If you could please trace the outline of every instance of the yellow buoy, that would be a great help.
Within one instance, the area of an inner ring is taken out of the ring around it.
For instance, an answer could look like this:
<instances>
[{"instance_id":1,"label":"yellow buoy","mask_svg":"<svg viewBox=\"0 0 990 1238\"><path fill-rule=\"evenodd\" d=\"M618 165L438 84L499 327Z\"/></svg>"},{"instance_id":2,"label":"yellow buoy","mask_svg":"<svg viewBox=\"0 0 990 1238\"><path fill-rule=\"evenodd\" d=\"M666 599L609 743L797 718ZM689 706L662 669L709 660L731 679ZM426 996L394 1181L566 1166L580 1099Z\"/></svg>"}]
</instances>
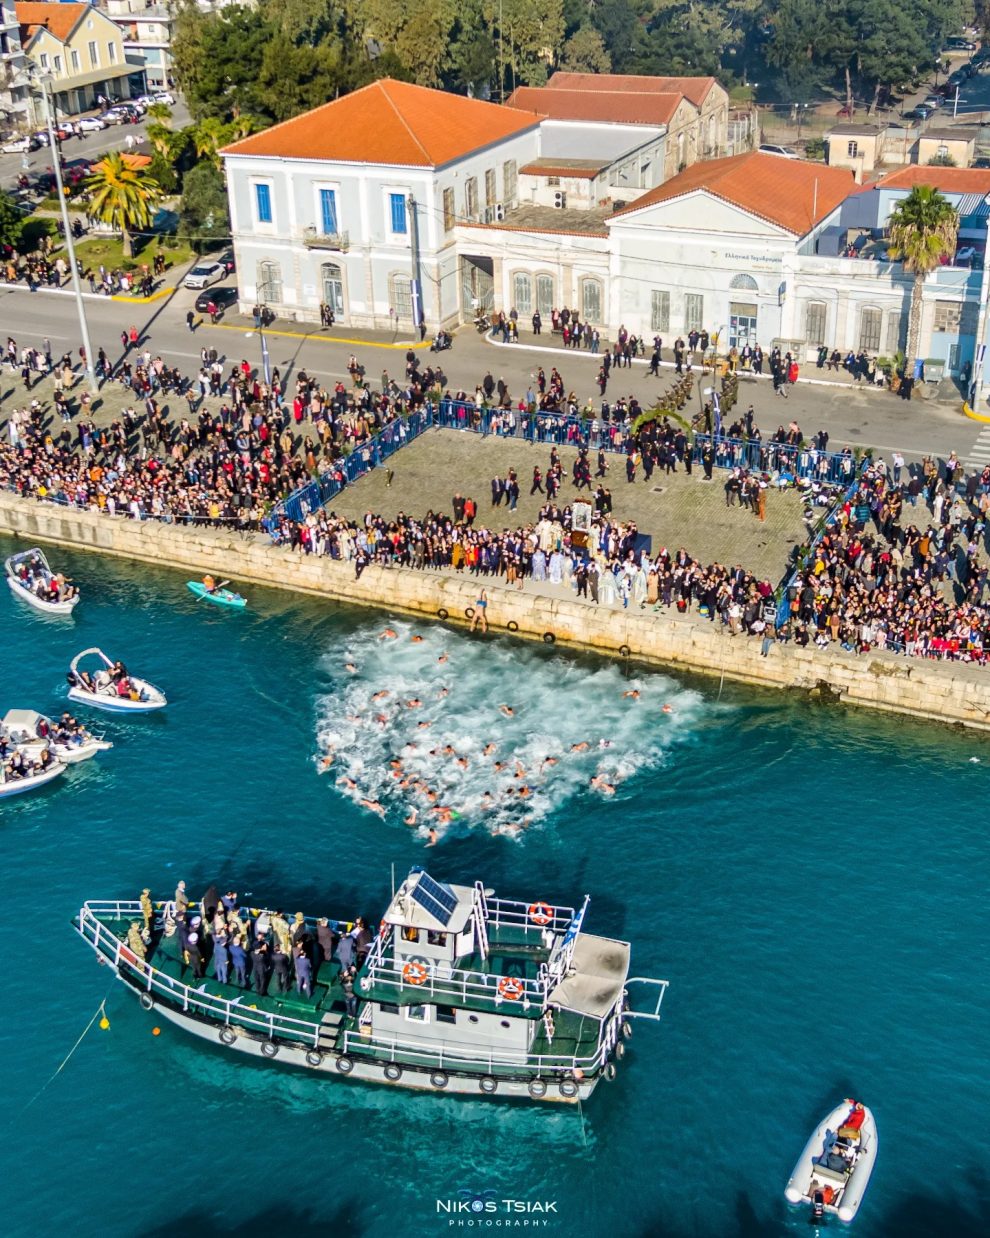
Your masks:
<instances>
[{"instance_id":1,"label":"yellow buoy","mask_svg":"<svg viewBox=\"0 0 990 1238\"><path fill-rule=\"evenodd\" d=\"M156 1026L152 1030L153 1036L159 1036L161 1032L161 1028Z\"/></svg>"},{"instance_id":2,"label":"yellow buoy","mask_svg":"<svg viewBox=\"0 0 990 1238\"><path fill-rule=\"evenodd\" d=\"M106 1030L110 1027L110 1023L107 1017L103 1016L100 1021L99 1025L102 1030Z\"/></svg>"}]
</instances>

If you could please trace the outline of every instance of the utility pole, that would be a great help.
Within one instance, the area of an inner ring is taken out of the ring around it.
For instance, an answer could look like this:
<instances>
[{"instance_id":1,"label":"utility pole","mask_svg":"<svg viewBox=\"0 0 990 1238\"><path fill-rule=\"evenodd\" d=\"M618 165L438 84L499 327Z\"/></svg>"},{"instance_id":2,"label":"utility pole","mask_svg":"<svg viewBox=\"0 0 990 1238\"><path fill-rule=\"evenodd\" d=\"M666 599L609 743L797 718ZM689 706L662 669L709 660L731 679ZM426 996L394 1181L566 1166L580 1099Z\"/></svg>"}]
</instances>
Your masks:
<instances>
[{"instance_id":1,"label":"utility pole","mask_svg":"<svg viewBox=\"0 0 990 1238\"><path fill-rule=\"evenodd\" d=\"M85 367L91 394L95 396L98 390L93 361L93 356L75 252L74 242L67 208L60 162L61 153L55 131L50 91L52 80L51 75L41 74L35 78L42 97L53 164L72 282L77 308L85 360Z\"/></svg>"},{"instance_id":2,"label":"utility pole","mask_svg":"<svg viewBox=\"0 0 990 1238\"><path fill-rule=\"evenodd\" d=\"M420 274L420 250L417 206L415 198L410 194L407 200L407 207L409 219L411 250L411 303L414 329L418 331L425 319L422 301L422 288Z\"/></svg>"}]
</instances>

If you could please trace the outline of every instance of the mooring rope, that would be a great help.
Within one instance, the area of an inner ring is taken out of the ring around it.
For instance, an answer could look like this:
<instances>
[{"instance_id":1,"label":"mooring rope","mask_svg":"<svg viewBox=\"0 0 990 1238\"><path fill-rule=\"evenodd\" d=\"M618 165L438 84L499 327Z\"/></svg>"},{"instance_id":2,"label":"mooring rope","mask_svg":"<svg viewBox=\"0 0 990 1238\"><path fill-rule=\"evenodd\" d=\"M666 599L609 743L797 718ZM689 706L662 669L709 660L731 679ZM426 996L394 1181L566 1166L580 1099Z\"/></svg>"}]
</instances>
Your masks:
<instances>
[{"instance_id":1,"label":"mooring rope","mask_svg":"<svg viewBox=\"0 0 990 1238\"><path fill-rule=\"evenodd\" d=\"M23 1113L33 1105L65 1067L94 1024L102 1017L106 1018L105 1004L113 985L113 980L104 997L93 1016L80 1036L55 1071L32 1098L28 1101L20 1112Z\"/></svg>"}]
</instances>

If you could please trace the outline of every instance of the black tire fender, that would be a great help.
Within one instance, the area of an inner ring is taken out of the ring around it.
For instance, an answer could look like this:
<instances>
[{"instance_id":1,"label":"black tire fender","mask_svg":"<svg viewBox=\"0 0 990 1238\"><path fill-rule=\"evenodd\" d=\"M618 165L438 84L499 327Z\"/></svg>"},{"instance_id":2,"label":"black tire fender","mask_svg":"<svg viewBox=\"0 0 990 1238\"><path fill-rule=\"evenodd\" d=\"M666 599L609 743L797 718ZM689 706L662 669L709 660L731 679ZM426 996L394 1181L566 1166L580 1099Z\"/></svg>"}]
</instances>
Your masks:
<instances>
[{"instance_id":1,"label":"black tire fender","mask_svg":"<svg viewBox=\"0 0 990 1238\"><path fill-rule=\"evenodd\" d=\"M264 1041L261 1046L261 1052L264 1057L271 1059L277 1056L279 1049L278 1045L271 1041Z\"/></svg>"},{"instance_id":2,"label":"black tire fender","mask_svg":"<svg viewBox=\"0 0 990 1238\"><path fill-rule=\"evenodd\" d=\"M544 633L542 638L544 643L550 645L554 644L556 640L555 634L549 631Z\"/></svg>"},{"instance_id":3,"label":"black tire fender","mask_svg":"<svg viewBox=\"0 0 990 1238\"><path fill-rule=\"evenodd\" d=\"M154 998L150 992L141 992L139 999L140 1005L147 1011L153 1010L155 1003Z\"/></svg>"},{"instance_id":4,"label":"black tire fender","mask_svg":"<svg viewBox=\"0 0 990 1238\"><path fill-rule=\"evenodd\" d=\"M384 1070L385 1078L392 1082L398 1081L402 1076L402 1068L398 1063L390 1062L385 1065Z\"/></svg>"},{"instance_id":5,"label":"black tire fender","mask_svg":"<svg viewBox=\"0 0 990 1238\"><path fill-rule=\"evenodd\" d=\"M235 1032L228 1026L224 1026L219 1033L219 1040L225 1045L229 1046L233 1044L237 1038Z\"/></svg>"},{"instance_id":6,"label":"black tire fender","mask_svg":"<svg viewBox=\"0 0 990 1238\"><path fill-rule=\"evenodd\" d=\"M341 1055L336 1060L335 1065L337 1070L341 1073L345 1075L349 1074L353 1071L354 1065L353 1059L345 1055Z\"/></svg>"},{"instance_id":7,"label":"black tire fender","mask_svg":"<svg viewBox=\"0 0 990 1238\"><path fill-rule=\"evenodd\" d=\"M488 1075L482 1077L479 1081L479 1088L482 1093L486 1095L494 1095L498 1087L498 1081L492 1076Z\"/></svg>"}]
</instances>

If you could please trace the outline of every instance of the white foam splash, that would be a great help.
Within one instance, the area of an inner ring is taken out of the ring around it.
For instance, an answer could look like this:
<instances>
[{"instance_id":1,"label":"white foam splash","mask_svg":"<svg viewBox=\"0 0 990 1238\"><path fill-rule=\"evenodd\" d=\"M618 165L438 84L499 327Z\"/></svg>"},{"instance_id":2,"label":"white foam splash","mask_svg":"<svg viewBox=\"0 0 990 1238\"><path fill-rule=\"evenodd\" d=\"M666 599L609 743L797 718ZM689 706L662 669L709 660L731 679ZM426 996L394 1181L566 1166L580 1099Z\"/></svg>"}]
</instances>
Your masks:
<instances>
[{"instance_id":1,"label":"white foam splash","mask_svg":"<svg viewBox=\"0 0 990 1238\"><path fill-rule=\"evenodd\" d=\"M663 765L672 746L691 734L704 706L702 697L660 674L625 675L619 665L604 662L595 667L505 641L473 640L436 627L395 622L354 637L328 654L325 664L336 686L317 700L317 767L341 793L389 820L404 821L425 838L432 825L441 837L447 830L482 826L494 833L516 835L562 808L568 800L585 793L619 799L638 772Z\"/></svg>"}]
</instances>

